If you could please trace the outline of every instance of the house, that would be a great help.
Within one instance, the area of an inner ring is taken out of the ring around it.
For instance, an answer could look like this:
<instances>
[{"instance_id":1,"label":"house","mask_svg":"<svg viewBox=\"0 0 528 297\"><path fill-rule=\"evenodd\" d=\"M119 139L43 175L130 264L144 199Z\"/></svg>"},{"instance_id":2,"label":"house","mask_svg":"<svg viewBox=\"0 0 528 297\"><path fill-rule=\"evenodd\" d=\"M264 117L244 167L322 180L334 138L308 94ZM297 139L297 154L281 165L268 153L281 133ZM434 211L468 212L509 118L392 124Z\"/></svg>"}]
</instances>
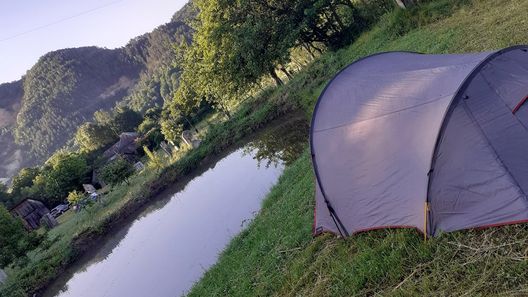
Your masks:
<instances>
[{"instance_id":1,"label":"house","mask_svg":"<svg viewBox=\"0 0 528 297\"><path fill-rule=\"evenodd\" d=\"M138 160L137 154L138 144L141 140L138 133L134 132L122 132L119 137L119 141L118 141L108 149L104 151L102 156L103 160L103 164L102 164L92 172L92 177L91 181L92 185L96 185L101 187L105 187L106 185L99 177L100 170L104 165L109 163L116 159L116 158L121 157L133 164L137 162Z\"/></svg>"},{"instance_id":2,"label":"house","mask_svg":"<svg viewBox=\"0 0 528 297\"><path fill-rule=\"evenodd\" d=\"M31 199L24 199L16 205L10 209L10 213L15 217L22 219L23 224L28 231L34 230L40 227L40 222L42 217L50 212L48 208L40 201Z\"/></svg>"},{"instance_id":3,"label":"house","mask_svg":"<svg viewBox=\"0 0 528 297\"><path fill-rule=\"evenodd\" d=\"M138 133L132 132L125 132L120 134L119 141L118 141L103 153L103 158L108 162L112 161L119 156L123 157L129 161L134 161L136 158L138 145L138 141L139 137Z\"/></svg>"},{"instance_id":4,"label":"house","mask_svg":"<svg viewBox=\"0 0 528 297\"><path fill-rule=\"evenodd\" d=\"M96 191L95 187L91 184L84 184L82 185L84 190L85 190L85 192L89 194L96 193Z\"/></svg>"},{"instance_id":5,"label":"house","mask_svg":"<svg viewBox=\"0 0 528 297\"><path fill-rule=\"evenodd\" d=\"M189 130L184 130L182 133L181 137L185 144L186 144L191 148L196 148L200 146L201 141L197 136L197 135L193 133Z\"/></svg>"}]
</instances>

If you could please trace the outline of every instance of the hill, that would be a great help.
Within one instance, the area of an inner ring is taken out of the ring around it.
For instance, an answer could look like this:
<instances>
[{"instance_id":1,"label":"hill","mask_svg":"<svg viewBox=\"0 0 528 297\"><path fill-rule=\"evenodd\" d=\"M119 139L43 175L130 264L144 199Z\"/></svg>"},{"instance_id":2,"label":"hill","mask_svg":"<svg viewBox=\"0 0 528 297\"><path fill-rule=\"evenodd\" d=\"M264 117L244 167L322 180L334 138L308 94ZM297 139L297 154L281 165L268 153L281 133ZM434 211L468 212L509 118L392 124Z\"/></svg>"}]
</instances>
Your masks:
<instances>
[{"instance_id":1,"label":"hill","mask_svg":"<svg viewBox=\"0 0 528 297\"><path fill-rule=\"evenodd\" d=\"M15 174L18 169L19 168L24 165L22 157L22 150L15 144L12 132L12 128L16 122L16 117L21 105L23 93L23 81L19 80L11 83L0 84L0 182Z\"/></svg>"},{"instance_id":2,"label":"hill","mask_svg":"<svg viewBox=\"0 0 528 297\"><path fill-rule=\"evenodd\" d=\"M41 160L65 144L75 131L79 124L91 118L94 112L100 109L110 109L115 103L126 95L128 90L133 86L139 75L141 65L130 60L121 49L111 50L94 47L82 47L84 48L67 49L51 52L40 58L36 65L28 71L24 79L24 92L21 107L17 117L14 133L15 139L18 144L29 148L29 153L38 160Z\"/></svg>"},{"instance_id":3,"label":"hill","mask_svg":"<svg viewBox=\"0 0 528 297\"><path fill-rule=\"evenodd\" d=\"M57 50L46 54L31 68L21 80L0 85L0 178L5 180L13 176L21 167L34 166L46 160L53 152L69 143L79 125L92 119L95 110L109 110L119 103L130 106L139 111L163 103L163 98L168 98L178 81L178 72L174 60L174 44L190 38L191 29L188 24L195 14L191 5L187 4L175 14L169 23L160 26L153 31L133 39L126 46L116 49L107 49L95 47L86 47Z\"/></svg>"}]
</instances>

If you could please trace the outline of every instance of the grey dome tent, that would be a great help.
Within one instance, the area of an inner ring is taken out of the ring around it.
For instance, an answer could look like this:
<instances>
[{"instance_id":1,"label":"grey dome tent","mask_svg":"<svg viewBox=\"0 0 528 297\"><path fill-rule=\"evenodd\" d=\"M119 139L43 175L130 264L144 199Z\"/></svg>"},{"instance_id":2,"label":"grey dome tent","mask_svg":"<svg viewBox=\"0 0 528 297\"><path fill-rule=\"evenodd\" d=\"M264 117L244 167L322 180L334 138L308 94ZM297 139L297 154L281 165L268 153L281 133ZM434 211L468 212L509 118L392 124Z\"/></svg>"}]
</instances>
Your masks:
<instances>
[{"instance_id":1,"label":"grey dome tent","mask_svg":"<svg viewBox=\"0 0 528 297\"><path fill-rule=\"evenodd\" d=\"M390 52L373 55L354 62L336 75L321 94L314 110L310 134L312 158L316 179L316 197L314 231L316 235L325 232L339 233L345 236L364 231L382 228L415 228L428 236L463 229L528 222L528 103L523 105L528 99L528 46L517 46L494 52L463 54L429 55L405 52Z\"/></svg>"}]
</instances>

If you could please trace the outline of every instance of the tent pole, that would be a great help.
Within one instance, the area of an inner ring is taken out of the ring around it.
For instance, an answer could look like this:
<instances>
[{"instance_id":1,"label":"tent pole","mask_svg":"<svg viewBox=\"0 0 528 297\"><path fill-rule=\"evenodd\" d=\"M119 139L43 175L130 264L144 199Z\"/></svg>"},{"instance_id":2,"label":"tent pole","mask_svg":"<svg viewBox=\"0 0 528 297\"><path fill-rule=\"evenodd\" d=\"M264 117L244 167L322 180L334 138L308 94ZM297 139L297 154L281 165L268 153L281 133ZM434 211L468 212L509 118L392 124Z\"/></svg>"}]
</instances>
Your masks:
<instances>
[{"instance_id":1,"label":"tent pole","mask_svg":"<svg viewBox=\"0 0 528 297\"><path fill-rule=\"evenodd\" d=\"M429 205L427 201L426 201L424 205L424 229L423 227L424 233L423 231L424 237L424 242L427 241L427 225L428 215Z\"/></svg>"}]
</instances>

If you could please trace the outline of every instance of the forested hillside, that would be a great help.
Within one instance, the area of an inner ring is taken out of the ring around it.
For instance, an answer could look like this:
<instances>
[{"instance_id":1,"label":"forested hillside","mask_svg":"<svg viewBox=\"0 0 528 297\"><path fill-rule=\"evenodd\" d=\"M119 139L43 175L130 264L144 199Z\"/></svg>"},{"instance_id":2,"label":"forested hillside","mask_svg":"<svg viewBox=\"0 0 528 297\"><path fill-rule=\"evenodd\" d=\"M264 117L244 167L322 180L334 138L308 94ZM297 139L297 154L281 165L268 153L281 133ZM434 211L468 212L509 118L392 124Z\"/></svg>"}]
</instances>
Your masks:
<instances>
[{"instance_id":1,"label":"forested hillside","mask_svg":"<svg viewBox=\"0 0 528 297\"><path fill-rule=\"evenodd\" d=\"M21 156L22 152L15 144L11 129L16 121L16 116L20 108L23 94L23 80L10 83L0 84L0 181L3 181L1 179L15 174L18 168L23 165Z\"/></svg>"},{"instance_id":2,"label":"forested hillside","mask_svg":"<svg viewBox=\"0 0 528 297\"><path fill-rule=\"evenodd\" d=\"M15 130L15 139L17 143L29 147L31 155L39 159L44 158L62 146L73 134L79 124L91 118L94 112L100 109L109 109L120 99L125 96L127 92L133 85L139 74L141 68L140 64L129 61L122 50L110 50L93 47L60 50L50 53L41 58L37 64L28 72L24 80L24 95L21 108L17 118Z\"/></svg>"},{"instance_id":3,"label":"forested hillside","mask_svg":"<svg viewBox=\"0 0 528 297\"><path fill-rule=\"evenodd\" d=\"M0 85L0 179L11 178L20 168L36 165L47 159L53 152L69 143L80 125L85 122L93 120L94 113L99 110L109 111L118 104L143 112L150 107L163 105L163 99L168 99L177 85L179 74L175 59L175 45L190 39L191 28L188 24L195 14L190 5L186 5L182 10L175 14L170 22L130 41L126 46L116 49L88 47L57 50L44 55L26 74L21 80Z\"/></svg>"}]
</instances>

